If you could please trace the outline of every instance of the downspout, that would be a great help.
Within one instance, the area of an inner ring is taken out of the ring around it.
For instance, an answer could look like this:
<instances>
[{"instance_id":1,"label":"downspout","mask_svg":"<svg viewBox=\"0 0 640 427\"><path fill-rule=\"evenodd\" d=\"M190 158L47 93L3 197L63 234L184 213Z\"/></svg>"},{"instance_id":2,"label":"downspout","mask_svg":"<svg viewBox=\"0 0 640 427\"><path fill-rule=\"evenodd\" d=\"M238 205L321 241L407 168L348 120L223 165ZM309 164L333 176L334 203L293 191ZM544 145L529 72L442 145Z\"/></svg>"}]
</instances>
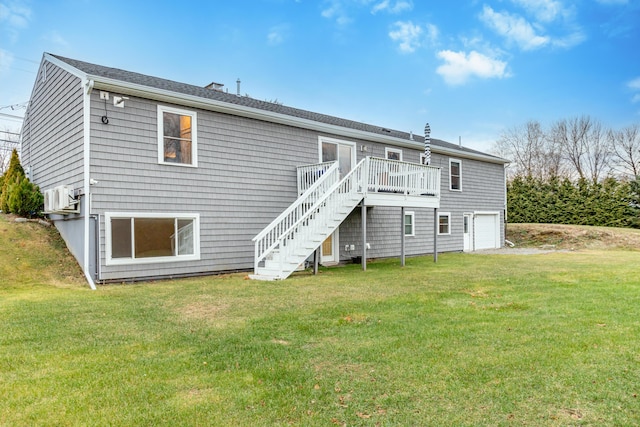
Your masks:
<instances>
[{"instance_id":1,"label":"downspout","mask_svg":"<svg viewBox=\"0 0 640 427\"><path fill-rule=\"evenodd\" d=\"M512 243L507 240L507 226L508 222L507 211L508 207L507 202L507 170L508 164L504 164L503 172L504 192L504 211L503 209L504 215L503 224L504 242L512 245Z\"/></svg>"},{"instance_id":2,"label":"downspout","mask_svg":"<svg viewBox=\"0 0 640 427\"><path fill-rule=\"evenodd\" d=\"M91 95L94 84L94 80L85 80L83 84L83 113L83 184L84 202L82 206L84 221L84 239L83 262L82 268L88 283L92 290L96 290L96 286L90 271L90 237L91 207L90 178L90 105Z\"/></svg>"}]
</instances>

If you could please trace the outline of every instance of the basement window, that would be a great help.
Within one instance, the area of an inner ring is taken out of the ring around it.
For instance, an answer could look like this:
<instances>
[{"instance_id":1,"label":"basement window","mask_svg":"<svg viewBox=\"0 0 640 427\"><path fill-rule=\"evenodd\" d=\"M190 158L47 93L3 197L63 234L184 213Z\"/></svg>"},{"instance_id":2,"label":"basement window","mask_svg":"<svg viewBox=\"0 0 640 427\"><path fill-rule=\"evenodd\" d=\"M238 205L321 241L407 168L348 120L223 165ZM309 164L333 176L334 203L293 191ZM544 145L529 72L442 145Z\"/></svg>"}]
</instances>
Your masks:
<instances>
[{"instance_id":1,"label":"basement window","mask_svg":"<svg viewBox=\"0 0 640 427\"><path fill-rule=\"evenodd\" d=\"M450 213L439 213L438 216L438 234L441 235L449 235L451 234L450 225Z\"/></svg>"},{"instance_id":2,"label":"basement window","mask_svg":"<svg viewBox=\"0 0 640 427\"><path fill-rule=\"evenodd\" d=\"M158 105L158 163L176 165L197 167L197 115L195 111L184 110Z\"/></svg>"},{"instance_id":3,"label":"basement window","mask_svg":"<svg viewBox=\"0 0 640 427\"><path fill-rule=\"evenodd\" d=\"M131 213L106 213L105 217L106 225L106 261L107 265L196 260L200 259L199 236L199 214L179 214L173 215L167 214Z\"/></svg>"},{"instance_id":4,"label":"basement window","mask_svg":"<svg viewBox=\"0 0 640 427\"><path fill-rule=\"evenodd\" d=\"M415 236L415 216L414 212L410 211L406 212L405 211L404 220L404 235L407 236Z\"/></svg>"}]
</instances>

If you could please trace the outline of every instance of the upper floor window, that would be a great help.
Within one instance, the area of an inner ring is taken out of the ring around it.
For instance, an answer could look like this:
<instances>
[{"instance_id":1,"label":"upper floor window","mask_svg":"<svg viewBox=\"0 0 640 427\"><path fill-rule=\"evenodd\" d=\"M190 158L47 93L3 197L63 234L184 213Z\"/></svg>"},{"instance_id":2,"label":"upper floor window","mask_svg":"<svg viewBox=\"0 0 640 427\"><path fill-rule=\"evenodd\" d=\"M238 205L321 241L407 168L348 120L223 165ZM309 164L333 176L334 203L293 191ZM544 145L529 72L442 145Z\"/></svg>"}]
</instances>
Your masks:
<instances>
[{"instance_id":1,"label":"upper floor window","mask_svg":"<svg viewBox=\"0 0 640 427\"><path fill-rule=\"evenodd\" d=\"M402 151L403 150L386 147L385 150L385 158L389 160L395 160L402 161Z\"/></svg>"},{"instance_id":2,"label":"upper floor window","mask_svg":"<svg viewBox=\"0 0 640 427\"><path fill-rule=\"evenodd\" d=\"M461 184L461 160L450 159L449 162L450 189L451 190L455 190L462 191Z\"/></svg>"},{"instance_id":3,"label":"upper floor window","mask_svg":"<svg viewBox=\"0 0 640 427\"><path fill-rule=\"evenodd\" d=\"M184 110L158 105L158 134L159 142L158 153L159 163L168 164L173 164L187 166L197 166L197 114L193 111Z\"/></svg>"}]
</instances>

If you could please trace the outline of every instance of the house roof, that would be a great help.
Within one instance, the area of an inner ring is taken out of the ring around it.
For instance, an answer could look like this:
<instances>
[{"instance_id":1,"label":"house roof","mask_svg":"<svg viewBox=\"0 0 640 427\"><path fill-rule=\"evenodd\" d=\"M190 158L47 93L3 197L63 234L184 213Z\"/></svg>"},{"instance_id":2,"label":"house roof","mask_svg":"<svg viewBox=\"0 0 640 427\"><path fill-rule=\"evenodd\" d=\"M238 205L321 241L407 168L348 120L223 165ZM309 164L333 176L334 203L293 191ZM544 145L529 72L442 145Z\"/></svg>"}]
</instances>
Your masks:
<instances>
[{"instance_id":1,"label":"house roof","mask_svg":"<svg viewBox=\"0 0 640 427\"><path fill-rule=\"evenodd\" d=\"M198 98L205 105L209 101L217 105L221 103L236 106L244 111L254 111L254 115L270 117L287 117L295 119L286 123L294 125L298 124L306 128L305 124L316 123L330 126L335 129L344 129L369 134L385 139L389 139L391 143L419 148L424 147L424 137L396 130L355 121L287 106L281 104L258 100L247 96L241 96L221 91L124 70L95 64L51 54L45 54L45 59L54 58L53 63L61 62L79 71L82 77L93 82L107 84L111 82L122 82L125 88L129 85L138 89L148 88L150 92L155 92L175 94L174 98L178 100L182 98L193 100ZM486 161L497 163L508 163L507 160L482 152L431 137L431 147L432 151L464 157L476 158Z\"/></svg>"}]
</instances>

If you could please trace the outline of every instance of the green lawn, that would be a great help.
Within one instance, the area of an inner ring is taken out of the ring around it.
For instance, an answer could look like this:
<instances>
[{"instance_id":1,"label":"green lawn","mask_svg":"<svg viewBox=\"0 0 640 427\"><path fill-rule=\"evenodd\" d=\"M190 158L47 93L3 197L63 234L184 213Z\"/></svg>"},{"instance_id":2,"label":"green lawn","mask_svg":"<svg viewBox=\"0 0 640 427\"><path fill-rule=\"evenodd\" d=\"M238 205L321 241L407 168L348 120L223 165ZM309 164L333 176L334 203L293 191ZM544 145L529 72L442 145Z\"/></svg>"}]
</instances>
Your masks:
<instances>
[{"instance_id":1,"label":"green lawn","mask_svg":"<svg viewBox=\"0 0 640 427\"><path fill-rule=\"evenodd\" d=\"M3 248L0 254L3 276L0 280L0 425L163 425L270 426L275 425L456 426L499 425L564 426L568 425L621 426L640 424L640 251L557 253L531 256L443 254L436 265L431 258L410 258L403 269L397 260L370 262L366 273L354 265L323 270L317 277L304 272L282 282L257 282L235 275L129 285L108 285L91 292L80 280L54 281L48 271L67 262L43 249L17 273L8 273L7 262L13 257L29 257ZM21 227L0 220L0 240Z\"/></svg>"}]
</instances>

